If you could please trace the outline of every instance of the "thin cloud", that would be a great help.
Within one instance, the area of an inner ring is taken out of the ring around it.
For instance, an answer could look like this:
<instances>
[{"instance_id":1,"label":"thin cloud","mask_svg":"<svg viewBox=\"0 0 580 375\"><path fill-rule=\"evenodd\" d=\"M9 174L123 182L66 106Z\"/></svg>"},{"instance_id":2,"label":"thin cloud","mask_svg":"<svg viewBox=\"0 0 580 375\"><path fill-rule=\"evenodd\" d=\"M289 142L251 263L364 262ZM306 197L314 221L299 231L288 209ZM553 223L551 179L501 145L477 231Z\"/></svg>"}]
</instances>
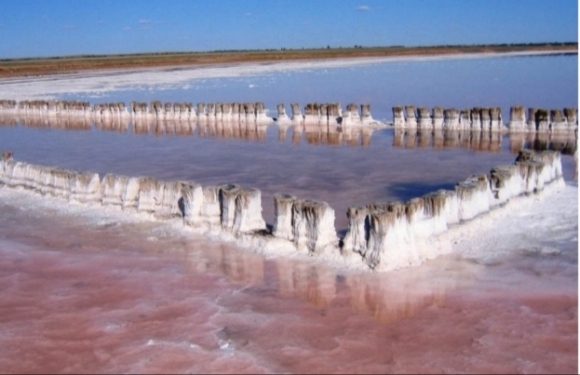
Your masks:
<instances>
[{"instance_id":1,"label":"thin cloud","mask_svg":"<svg viewBox=\"0 0 580 375\"><path fill-rule=\"evenodd\" d=\"M63 28L66 29L70 30L71 29L76 29L77 26L73 24L68 24L70 25L63 25Z\"/></svg>"},{"instance_id":2,"label":"thin cloud","mask_svg":"<svg viewBox=\"0 0 580 375\"><path fill-rule=\"evenodd\" d=\"M141 19L137 22L140 24L149 24L153 22L152 20L148 19Z\"/></svg>"},{"instance_id":3,"label":"thin cloud","mask_svg":"<svg viewBox=\"0 0 580 375\"><path fill-rule=\"evenodd\" d=\"M252 15L252 13L248 12L246 13L245 14L246 17L251 17Z\"/></svg>"},{"instance_id":4,"label":"thin cloud","mask_svg":"<svg viewBox=\"0 0 580 375\"><path fill-rule=\"evenodd\" d=\"M370 9L370 7L366 5L361 5L356 8L356 11L369 11Z\"/></svg>"}]
</instances>

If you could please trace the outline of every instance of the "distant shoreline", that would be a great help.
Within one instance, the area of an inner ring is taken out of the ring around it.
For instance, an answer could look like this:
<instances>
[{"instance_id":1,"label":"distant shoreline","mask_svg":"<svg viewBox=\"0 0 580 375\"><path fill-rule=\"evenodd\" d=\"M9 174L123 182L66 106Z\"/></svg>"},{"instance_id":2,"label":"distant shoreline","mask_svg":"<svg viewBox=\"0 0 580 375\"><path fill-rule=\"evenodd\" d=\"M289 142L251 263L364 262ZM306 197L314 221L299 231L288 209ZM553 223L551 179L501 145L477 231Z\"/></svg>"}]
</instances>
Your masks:
<instances>
[{"instance_id":1,"label":"distant shoreline","mask_svg":"<svg viewBox=\"0 0 580 375\"><path fill-rule=\"evenodd\" d=\"M236 77L308 69L325 69L353 67L371 64L452 60L545 56L549 55L572 54L577 55L577 51L559 50L550 51L527 51L495 53L493 52L432 55L413 55L378 57L360 57L325 59L310 59L270 62L272 61L184 65L176 65L124 68L94 69L24 76L0 77L0 89L3 93L3 99L22 100L31 100L40 99L47 100L59 98L64 95L92 93L96 98L106 92L124 90L138 86L164 86L168 87L184 84L188 84L197 79Z\"/></svg>"},{"instance_id":2,"label":"distant shoreline","mask_svg":"<svg viewBox=\"0 0 580 375\"><path fill-rule=\"evenodd\" d=\"M578 44L544 45L505 45L471 46L413 47L354 48L298 50L231 51L221 52L163 53L115 55L73 56L42 58L0 59L0 78L33 77L52 75L101 71L161 68L168 69L183 69L225 66L234 66L250 64L258 65L309 61L364 60L369 59L380 61L395 59L412 59L417 57L438 58L449 56L456 58L462 56L560 54L578 54Z\"/></svg>"}]
</instances>

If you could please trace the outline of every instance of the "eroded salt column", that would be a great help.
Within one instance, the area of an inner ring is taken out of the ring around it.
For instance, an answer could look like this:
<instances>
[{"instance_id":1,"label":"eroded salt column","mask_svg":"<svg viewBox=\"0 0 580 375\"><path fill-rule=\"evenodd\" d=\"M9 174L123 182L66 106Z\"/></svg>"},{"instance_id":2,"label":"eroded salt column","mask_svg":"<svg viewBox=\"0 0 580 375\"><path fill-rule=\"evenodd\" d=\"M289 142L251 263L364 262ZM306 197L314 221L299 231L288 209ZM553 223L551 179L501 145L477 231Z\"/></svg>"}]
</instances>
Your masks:
<instances>
[{"instance_id":1,"label":"eroded salt column","mask_svg":"<svg viewBox=\"0 0 580 375\"><path fill-rule=\"evenodd\" d=\"M214 117L215 121L220 122L223 120L222 103L218 102L216 102L214 108Z\"/></svg>"},{"instance_id":2,"label":"eroded salt column","mask_svg":"<svg viewBox=\"0 0 580 375\"><path fill-rule=\"evenodd\" d=\"M425 215L423 198L415 198L406 203L398 202L392 202L384 204L376 203L368 206L369 212L369 225L367 251L364 257L365 263L372 269L387 270L406 266L417 263L420 259L416 243L417 239L427 235L427 232L432 232L433 223L431 218Z\"/></svg>"},{"instance_id":3,"label":"eroded salt column","mask_svg":"<svg viewBox=\"0 0 580 375\"><path fill-rule=\"evenodd\" d=\"M182 200L180 205L183 215L184 224L191 226L198 226L203 223L202 214L202 209L204 201L204 193L201 185L193 182L182 182Z\"/></svg>"},{"instance_id":4,"label":"eroded salt column","mask_svg":"<svg viewBox=\"0 0 580 375\"><path fill-rule=\"evenodd\" d=\"M340 103L328 103L326 107L326 113L328 117L328 123L330 124L334 124L339 123L339 118L343 117L342 116L342 111L340 105Z\"/></svg>"},{"instance_id":5,"label":"eroded salt column","mask_svg":"<svg viewBox=\"0 0 580 375\"><path fill-rule=\"evenodd\" d=\"M203 196L203 200L201 209L200 214L202 224L207 225L211 227L220 225L221 221L221 217L220 204L219 194L220 188L215 186L205 186L202 188Z\"/></svg>"},{"instance_id":6,"label":"eroded salt column","mask_svg":"<svg viewBox=\"0 0 580 375\"><path fill-rule=\"evenodd\" d=\"M239 122L240 120L241 104L237 102L233 102L235 103L231 103L231 121L234 122Z\"/></svg>"},{"instance_id":7,"label":"eroded salt column","mask_svg":"<svg viewBox=\"0 0 580 375\"><path fill-rule=\"evenodd\" d=\"M370 104L361 104L360 109L361 107L361 121L363 124L367 124L372 122L374 121L371 114L370 108Z\"/></svg>"},{"instance_id":8,"label":"eroded salt column","mask_svg":"<svg viewBox=\"0 0 580 375\"><path fill-rule=\"evenodd\" d=\"M47 192L50 195L57 197L63 198L68 200L70 196L70 187L71 181L76 173L71 171L58 169L56 168L51 168L49 174L48 184L46 185L48 189Z\"/></svg>"},{"instance_id":9,"label":"eroded salt column","mask_svg":"<svg viewBox=\"0 0 580 375\"><path fill-rule=\"evenodd\" d=\"M443 129L448 130L457 130L459 127L459 112L456 108L452 108L450 109L445 109L443 112Z\"/></svg>"},{"instance_id":10,"label":"eroded salt column","mask_svg":"<svg viewBox=\"0 0 580 375\"><path fill-rule=\"evenodd\" d=\"M417 109L418 121L418 128L421 129L427 130L431 130L433 127L432 121L429 109L425 107L421 107Z\"/></svg>"},{"instance_id":11,"label":"eroded salt column","mask_svg":"<svg viewBox=\"0 0 580 375\"><path fill-rule=\"evenodd\" d=\"M161 202L160 206L156 212L156 216L167 218L174 217L183 217L183 182L179 181L175 181L165 182L162 181L163 186L161 190L163 193Z\"/></svg>"},{"instance_id":12,"label":"eroded salt column","mask_svg":"<svg viewBox=\"0 0 580 375\"><path fill-rule=\"evenodd\" d=\"M481 108L479 107L475 107L471 109L471 130L474 131L481 131L482 129L481 114Z\"/></svg>"},{"instance_id":13,"label":"eroded salt column","mask_svg":"<svg viewBox=\"0 0 580 375\"><path fill-rule=\"evenodd\" d=\"M268 116L267 117L267 113L264 102L256 102L255 105L255 121L259 123L268 123L272 122L272 118Z\"/></svg>"},{"instance_id":14,"label":"eroded salt column","mask_svg":"<svg viewBox=\"0 0 580 375\"><path fill-rule=\"evenodd\" d=\"M432 111L432 125L434 129L441 129L443 128L444 116L444 109L441 107L434 107Z\"/></svg>"},{"instance_id":15,"label":"eroded salt column","mask_svg":"<svg viewBox=\"0 0 580 375\"><path fill-rule=\"evenodd\" d=\"M215 103L207 103L206 108L206 117L208 121L213 122L216 120L216 107Z\"/></svg>"},{"instance_id":16,"label":"eroded salt column","mask_svg":"<svg viewBox=\"0 0 580 375\"><path fill-rule=\"evenodd\" d=\"M69 200L82 203L96 202L100 202L102 198L101 193L101 185L99 176L97 173L81 172L74 174L71 179Z\"/></svg>"},{"instance_id":17,"label":"eroded salt column","mask_svg":"<svg viewBox=\"0 0 580 375\"><path fill-rule=\"evenodd\" d=\"M174 104L170 102L165 102L163 108L163 119L166 120L174 120L175 118Z\"/></svg>"},{"instance_id":18,"label":"eroded salt column","mask_svg":"<svg viewBox=\"0 0 580 375\"><path fill-rule=\"evenodd\" d=\"M302 122L303 120L303 116L301 113L300 107L298 103L291 103L292 119L293 121L298 122Z\"/></svg>"},{"instance_id":19,"label":"eroded salt column","mask_svg":"<svg viewBox=\"0 0 580 375\"><path fill-rule=\"evenodd\" d=\"M537 189L541 190L545 184L547 184L557 180L561 180L562 178L561 153L557 151L546 150L541 152L535 152L531 150L521 150L518 155L515 162L516 164L530 162L543 164L541 168L536 168L538 175Z\"/></svg>"},{"instance_id":20,"label":"eroded salt column","mask_svg":"<svg viewBox=\"0 0 580 375\"><path fill-rule=\"evenodd\" d=\"M13 160L13 153L10 151L3 151L2 154L2 159L0 160L4 161Z\"/></svg>"},{"instance_id":21,"label":"eroded salt column","mask_svg":"<svg viewBox=\"0 0 580 375\"><path fill-rule=\"evenodd\" d=\"M392 246L392 235L393 229L396 219L396 213L383 210L371 210L369 216L369 231L368 248L363 260L369 268L374 269L381 265L381 262L387 263L395 258L397 250L403 253L402 249L397 249Z\"/></svg>"},{"instance_id":22,"label":"eroded salt column","mask_svg":"<svg viewBox=\"0 0 580 375\"><path fill-rule=\"evenodd\" d=\"M568 127L571 131L577 128L578 123L577 108L571 107L566 107L568 108L564 108L564 114L566 117L568 123Z\"/></svg>"},{"instance_id":23,"label":"eroded salt column","mask_svg":"<svg viewBox=\"0 0 580 375\"><path fill-rule=\"evenodd\" d=\"M324 124L324 125L328 124L328 105L325 103L319 103L319 117L320 115L319 122L320 124Z\"/></svg>"},{"instance_id":24,"label":"eroded salt column","mask_svg":"<svg viewBox=\"0 0 580 375\"><path fill-rule=\"evenodd\" d=\"M521 190L527 195L535 193L543 189L544 185L543 180L541 176L546 164L536 161L528 160L526 161L518 161L515 163L519 170L520 175L522 179L522 185Z\"/></svg>"},{"instance_id":25,"label":"eroded salt column","mask_svg":"<svg viewBox=\"0 0 580 375\"><path fill-rule=\"evenodd\" d=\"M504 129L503 122L501 114L501 108L499 107L494 107L490 108L490 130L493 131L500 131Z\"/></svg>"},{"instance_id":26,"label":"eroded salt column","mask_svg":"<svg viewBox=\"0 0 580 375\"><path fill-rule=\"evenodd\" d=\"M480 110L480 114L481 130L485 132L487 132L491 131L491 115L490 108L481 108Z\"/></svg>"},{"instance_id":27,"label":"eroded salt column","mask_svg":"<svg viewBox=\"0 0 580 375\"><path fill-rule=\"evenodd\" d=\"M295 200L293 207L293 216L294 220L293 227L293 240L295 245L298 250L306 250L311 254L317 254L322 252L327 248L334 248L338 245L338 240L334 226L334 210L325 202L320 202L308 200Z\"/></svg>"},{"instance_id":28,"label":"eroded salt column","mask_svg":"<svg viewBox=\"0 0 580 375\"><path fill-rule=\"evenodd\" d=\"M508 125L509 130L514 132L523 131L527 130L525 107L521 106L512 106L510 109L510 121Z\"/></svg>"},{"instance_id":29,"label":"eroded salt column","mask_svg":"<svg viewBox=\"0 0 580 375\"><path fill-rule=\"evenodd\" d=\"M288 194L274 194L274 221L272 233L275 237L286 239L292 241L293 239L293 216L292 211L294 202L297 198Z\"/></svg>"},{"instance_id":30,"label":"eroded salt column","mask_svg":"<svg viewBox=\"0 0 580 375\"><path fill-rule=\"evenodd\" d=\"M248 233L256 231L265 230L266 226L262 216L261 191L254 188L250 188L248 189L241 189L238 193L235 199L235 211L233 227L233 231L236 233Z\"/></svg>"},{"instance_id":31,"label":"eroded salt column","mask_svg":"<svg viewBox=\"0 0 580 375\"><path fill-rule=\"evenodd\" d=\"M205 103L202 103L200 102L196 104L196 108L197 116L198 121L203 121L207 120L206 110L206 106Z\"/></svg>"},{"instance_id":32,"label":"eroded salt column","mask_svg":"<svg viewBox=\"0 0 580 375\"><path fill-rule=\"evenodd\" d=\"M304 111L304 123L309 124L318 124L321 120L320 107L318 103L309 103L305 106Z\"/></svg>"},{"instance_id":33,"label":"eroded salt column","mask_svg":"<svg viewBox=\"0 0 580 375\"><path fill-rule=\"evenodd\" d=\"M151 117L155 119L159 119L162 117L163 107L162 102L158 100L154 100L150 102L150 111Z\"/></svg>"},{"instance_id":34,"label":"eroded salt column","mask_svg":"<svg viewBox=\"0 0 580 375\"><path fill-rule=\"evenodd\" d=\"M240 118L241 121L251 122L255 122L256 120L256 114L255 103L249 102L243 104L243 110L244 116L241 115Z\"/></svg>"},{"instance_id":35,"label":"eroded salt column","mask_svg":"<svg viewBox=\"0 0 580 375\"><path fill-rule=\"evenodd\" d=\"M469 109L464 109L460 111L459 126L461 130L470 130L471 128L471 110Z\"/></svg>"},{"instance_id":36,"label":"eroded salt column","mask_svg":"<svg viewBox=\"0 0 580 375\"><path fill-rule=\"evenodd\" d=\"M349 207L347 212L348 224L347 232L343 240L342 253L347 254L350 252L356 252L360 254L364 257L366 253L369 231L369 210L365 207Z\"/></svg>"},{"instance_id":37,"label":"eroded salt column","mask_svg":"<svg viewBox=\"0 0 580 375\"><path fill-rule=\"evenodd\" d=\"M143 212L155 213L161 209L163 200L164 187L164 183L152 177L141 177L139 183L139 194L137 210Z\"/></svg>"},{"instance_id":38,"label":"eroded salt column","mask_svg":"<svg viewBox=\"0 0 580 375\"><path fill-rule=\"evenodd\" d=\"M549 127L552 132L559 132L568 131L568 122L562 110L558 109L554 109L550 111L550 117L551 119Z\"/></svg>"},{"instance_id":39,"label":"eroded salt column","mask_svg":"<svg viewBox=\"0 0 580 375\"><path fill-rule=\"evenodd\" d=\"M120 176L113 174L106 174L103 178L101 184L101 204L104 206L117 206L122 207L123 203L123 196L129 180L129 177L124 176Z\"/></svg>"},{"instance_id":40,"label":"eroded salt column","mask_svg":"<svg viewBox=\"0 0 580 375\"><path fill-rule=\"evenodd\" d=\"M143 102L132 102L130 103L131 109L131 114L134 118L136 120L146 121L149 117L149 110L147 104Z\"/></svg>"},{"instance_id":41,"label":"eroded salt column","mask_svg":"<svg viewBox=\"0 0 580 375\"><path fill-rule=\"evenodd\" d=\"M535 113L535 122L536 130L539 132L546 133L550 131L550 123L549 112L545 109L538 109Z\"/></svg>"},{"instance_id":42,"label":"eroded salt column","mask_svg":"<svg viewBox=\"0 0 580 375\"><path fill-rule=\"evenodd\" d=\"M406 127L409 128L416 128L417 126L417 118L415 106L409 105L405 106Z\"/></svg>"},{"instance_id":43,"label":"eroded salt column","mask_svg":"<svg viewBox=\"0 0 580 375\"><path fill-rule=\"evenodd\" d=\"M34 166L26 163L12 160L5 160L3 164L2 183L7 186L13 188L25 188L29 189L35 186L28 181L34 181L37 177L35 176L39 173Z\"/></svg>"},{"instance_id":44,"label":"eroded salt column","mask_svg":"<svg viewBox=\"0 0 580 375\"><path fill-rule=\"evenodd\" d=\"M523 187L524 183L519 167L516 165L503 165L492 168L490 174L490 182L493 198L490 203L492 207L499 205L503 205L511 199L524 193Z\"/></svg>"},{"instance_id":45,"label":"eroded salt column","mask_svg":"<svg viewBox=\"0 0 580 375\"><path fill-rule=\"evenodd\" d=\"M393 118L393 126L396 128L403 128L407 125L406 124L404 113L404 110L402 106L394 106L393 108L392 106Z\"/></svg>"},{"instance_id":46,"label":"eroded salt column","mask_svg":"<svg viewBox=\"0 0 580 375\"><path fill-rule=\"evenodd\" d=\"M290 120L286 113L285 108L283 103L279 103L278 105L277 103L277 121L278 123L289 122Z\"/></svg>"},{"instance_id":47,"label":"eroded salt column","mask_svg":"<svg viewBox=\"0 0 580 375\"><path fill-rule=\"evenodd\" d=\"M231 230L233 228L236 208L235 204L235 200L237 196L241 190L240 186L233 184L224 184L219 187L219 195L220 211L221 215L220 217L220 221L222 228Z\"/></svg>"},{"instance_id":48,"label":"eroded salt column","mask_svg":"<svg viewBox=\"0 0 580 375\"><path fill-rule=\"evenodd\" d=\"M417 220L414 224L414 228L418 236L424 238L441 233L447 230L447 215L446 208L448 196L442 189L425 195L421 197L422 201L422 210L417 213Z\"/></svg>"},{"instance_id":49,"label":"eroded salt column","mask_svg":"<svg viewBox=\"0 0 580 375\"><path fill-rule=\"evenodd\" d=\"M489 181L487 175L479 175L470 177L465 181L456 184L455 191L457 195L459 211L459 220L470 220L482 213L489 211L490 207L490 203L491 191Z\"/></svg>"},{"instance_id":50,"label":"eroded salt column","mask_svg":"<svg viewBox=\"0 0 580 375\"><path fill-rule=\"evenodd\" d=\"M222 103L222 117L223 121L232 121L233 119L233 112L232 103Z\"/></svg>"},{"instance_id":51,"label":"eroded salt column","mask_svg":"<svg viewBox=\"0 0 580 375\"><path fill-rule=\"evenodd\" d=\"M346 106L346 112L349 114L346 116L343 115L343 118L348 120L346 125L353 124L358 124L361 120L358 110L358 106L354 103L351 103Z\"/></svg>"},{"instance_id":52,"label":"eroded salt column","mask_svg":"<svg viewBox=\"0 0 580 375\"><path fill-rule=\"evenodd\" d=\"M536 118L536 114L538 110L537 108L530 107L529 109L528 107L527 123L527 127L528 131L535 132L537 131L538 127L537 128Z\"/></svg>"}]
</instances>

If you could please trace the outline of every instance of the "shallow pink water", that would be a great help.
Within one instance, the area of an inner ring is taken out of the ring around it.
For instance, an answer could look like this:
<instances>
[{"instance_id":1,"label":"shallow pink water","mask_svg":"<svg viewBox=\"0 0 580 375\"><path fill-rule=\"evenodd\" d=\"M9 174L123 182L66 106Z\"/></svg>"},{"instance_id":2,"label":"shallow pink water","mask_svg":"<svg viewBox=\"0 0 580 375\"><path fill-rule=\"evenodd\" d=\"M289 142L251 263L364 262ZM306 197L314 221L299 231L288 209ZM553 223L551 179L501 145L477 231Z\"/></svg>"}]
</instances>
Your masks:
<instances>
[{"instance_id":1,"label":"shallow pink water","mask_svg":"<svg viewBox=\"0 0 580 375\"><path fill-rule=\"evenodd\" d=\"M418 267L382 274L335 271L318 264L280 259L270 260L229 246L174 236L159 223L123 224L90 220L14 202L0 201L0 370L9 373L206 373L282 372L417 373L577 373L578 349L578 276L577 243L558 243L559 227L547 242L559 251L547 255L514 248L511 254L486 262L444 256ZM337 230L346 228L346 207L381 200L408 199L456 182L500 164L511 163L520 147L576 151L576 141L506 136L498 142L487 139L417 136L396 137L390 129L354 136L318 129L301 133L272 126L245 132L216 127L179 128L173 123L144 130L121 125L94 124L92 131L63 131L73 123L17 125L0 121L0 150L11 149L18 160L76 170L129 175L149 175L166 180L192 179L205 185L233 182L263 190L264 219L273 222L272 194L282 191L306 199L327 200L335 210ZM98 101L265 101L272 110L277 103L328 101L371 103L374 118L389 118L392 104L453 107L502 106L505 121L512 104L560 109L577 103L577 56L402 63L353 68L320 70L191 82L187 87L129 87L120 92L100 92ZM565 178L569 182L577 176L577 167L570 156L562 158ZM95 100L91 92L64 99ZM10 84L3 91L10 97Z\"/></svg>"},{"instance_id":2,"label":"shallow pink water","mask_svg":"<svg viewBox=\"0 0 580 375\"><path fill-rule=\"evenodd\" d=\"M288 259L271 260L221 244L184 239L152 223L130 224L96 224L83 217L66 216L49 210L19 209L6 204L0 206L0 366L4 372L81 373L107 372L140 373L184 373L213 372L254 373L279 372L320 373L324 372L373 373L507 373L577 372L577 286L569 282L578 274L559 272L575 266L519 256L489 265L444 256L423 266L384 274L343 272ZM542 290L524 286L542 282ZM497 280L512 281L498 289Z\"/></svg>"}]
</instances>

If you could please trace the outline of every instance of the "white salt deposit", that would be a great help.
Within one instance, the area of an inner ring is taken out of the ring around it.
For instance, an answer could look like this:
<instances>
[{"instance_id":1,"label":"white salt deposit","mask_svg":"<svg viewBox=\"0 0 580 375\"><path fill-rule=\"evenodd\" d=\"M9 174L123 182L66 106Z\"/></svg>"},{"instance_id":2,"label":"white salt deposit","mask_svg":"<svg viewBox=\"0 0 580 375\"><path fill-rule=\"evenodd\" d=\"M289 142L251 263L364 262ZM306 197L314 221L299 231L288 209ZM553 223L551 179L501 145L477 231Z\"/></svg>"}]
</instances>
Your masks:
<instances>
[{"instance_id":1,"label":"white salt deposit","mask_svg":"<svg viewBox=\"0 0 580 375\"><path fill-rule=\"evenodd\" d=\"M95 96L102 95L107 92L119 90L154 87L158 90L175 88L196 80L211 78L238 77L277 72L297 70L345 67L387 62L451 60L481 58L503 56L521 56L550 54L570 51L554 51L546 52L538 51L536 52L523 52L472 54L437 56L412 56L344 59L277 63L252 63L232 65L224 65L208 67L176 67L129 69L120 69L53 75L41 77L0 79L0 91L10 94L10 99L22 100L27 99L50 99L67 94L88 93Z\"/></svg>"},{"instance_id":2,"label":"white salt deposit","mask_svg":"<svg viewBox=\"0 0 580 375\"><path fill-rule=\"evenodd\" d=\"M541 250L541 243L551 238L552 228L557 227L564 235L563 241L577 242L578 224L578 188L576 184L561 185L556 182L539 194L513 198L507 204L459 225L452 226L444 233L426 238L414 238L412 252L391 252L386 255L389 261L381 262L377 270L386 271L409 266L415 266L443 254L453 253L484 262L507 253L511 250L526 247ZM212 240L230 242L242 247L269 257L308 258L310 262L321 263L343 269L367 269L361 257L342 256L337 252L332 254L324 253L316 257L310 257L308 251L298 251L292 242L278 238L270 238L248 234L235 234L215 227L210 230L184 226L181 218L172 220L158 221L160 227L177 235L201 237ZM62 199L47 199L28 190L0 188L0 200L25 210L50 209L89 218L98 225L105 223L156 221L151 215L145 213L121 211L118 207L75 203L63 204ZM327 232L318 234L307 230L304 222L303 246L317 251L320 247L329 246L328 241L335 241ZM320 207L316 220L325 220L329 207ZM394 242L406 240L398 238ZM381 251L381 243L377 247ZM306 216L302 219L310 220Z\"/></svg>"}]
</instances>

